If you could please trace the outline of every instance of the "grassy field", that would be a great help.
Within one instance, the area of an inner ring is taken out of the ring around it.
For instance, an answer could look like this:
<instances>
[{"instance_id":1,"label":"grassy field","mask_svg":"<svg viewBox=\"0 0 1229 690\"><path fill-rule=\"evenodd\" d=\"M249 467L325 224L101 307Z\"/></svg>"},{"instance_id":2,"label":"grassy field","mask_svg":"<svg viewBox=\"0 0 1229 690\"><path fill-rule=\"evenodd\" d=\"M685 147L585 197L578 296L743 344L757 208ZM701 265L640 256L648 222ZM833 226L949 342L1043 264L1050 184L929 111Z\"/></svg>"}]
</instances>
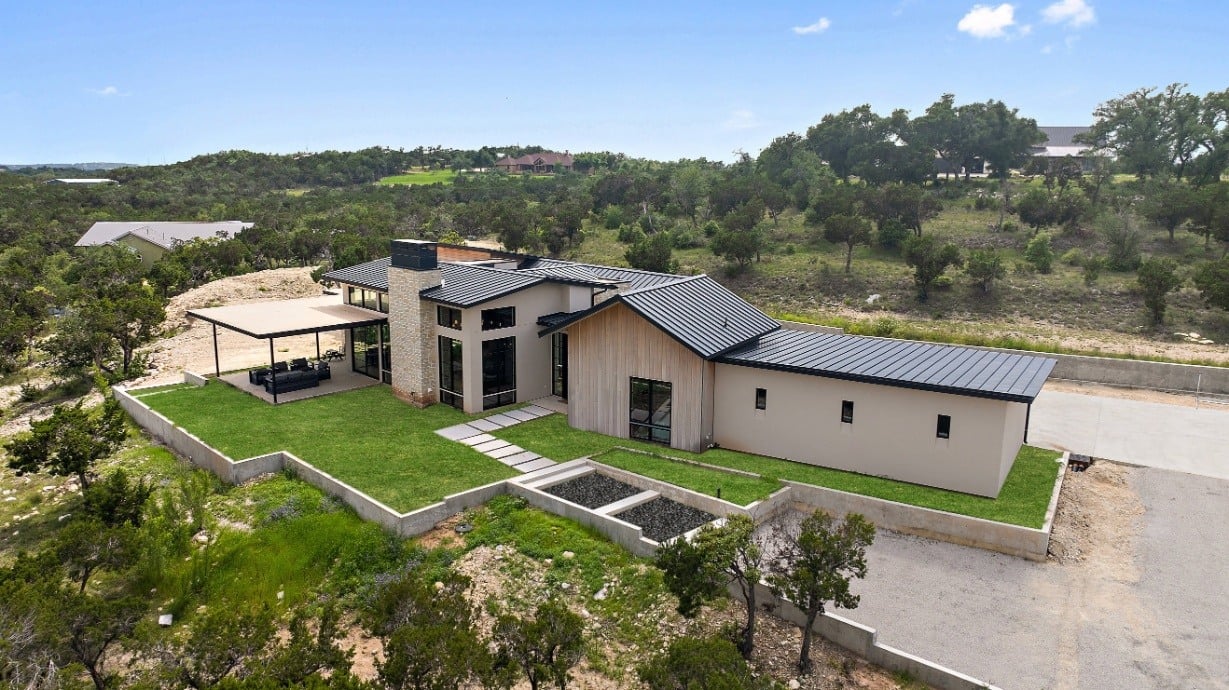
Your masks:
<instances>
[{"instance_id":1,"label":"grassy field","mask_svg":"<svg viewBox=\"0 0 1229 690\"><path fill-rule=\"evenodd\" d=\"M945 511L1012 524L1038 528L1042 526L1057 474L1056 452L1026 446L1022 448L998 498L992 499L886 479L721 449L714 449L698 454L570 428L563 414L550 416L497 431L493 435L550 458L560 461L602 454L599 460L605 462L606 454L620 446L756 473L766 481L758 490L765 490L771 481L785 479ZM714 489L711 478L689 470L658 468L658 478L709 493Z\"/></svg>"},{"instance_id":2,"label":"grassy field","mask_svg":"<svg viewBox=\"0 0 1229 690\"><path fill-rule=\"evenodd\" d=\"M764 499L782 486L777 480L730 473L672 460L666 457L616 449L598 455L594 459L599 462L725 500L740 505L745 505Z\"/></svg>"},{"instance_id":3,"label":"grassy field","mask_svg":"<svg viewBox=\"0 0 1229 690\"><path fill-rule=\"evenodd\" d=\"M465 446L442 439L434 430L467 420L468 416L442 404L419 410L396 399L385 385L274 406L219 382L211 382L203 387L182 388L146 396L142 401L235 460L285 449L325 472L365 492L398 511L409 511L437 501L450 494L516 475L512 469Z\"/></svg>"},{"instance_id":4,"label":"grassy field","mask_svg":"<svg viewBox=\"0 0 1229 690\"><path fill-rule=\"evenodd\" d=\"M451 184L457 173L452 170L422 170L413 171L398 175L387 176L379 180L377 184L385 186L400 185L408 185Z\"/></svg>"}]
</instances>

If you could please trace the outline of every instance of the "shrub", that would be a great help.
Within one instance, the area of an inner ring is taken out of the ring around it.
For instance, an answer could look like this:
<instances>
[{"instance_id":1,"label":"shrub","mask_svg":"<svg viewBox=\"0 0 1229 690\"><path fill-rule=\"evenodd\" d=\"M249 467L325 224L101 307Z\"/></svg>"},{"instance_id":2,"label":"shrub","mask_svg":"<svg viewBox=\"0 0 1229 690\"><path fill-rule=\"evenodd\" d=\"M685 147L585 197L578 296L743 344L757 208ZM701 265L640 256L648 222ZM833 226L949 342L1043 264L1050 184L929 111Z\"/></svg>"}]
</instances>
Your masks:
<instances>
[{"instance_id":1,"label":"shrub","mask_svg":"<svg viewBox=\"0 0 1229 690\"><path fill-rule=\"evenodd\" d=\"M1047 274L1051 272L1054 255L1050 240L1050 236L1046 233L1039 233L1028 242L1024 252L1025 259L1040 273Z\"/></svg>"},{"instance_id":2,"label":"shrub","mask_svg":"<svg viewBox=\"0 0 1229 690\"><path fill-rule=\"evenodd\" d=\"M1142 240L1139 230L1129 215L1124 214L1117 216L1107 216L1100 222L1100 229L1109 247L1107 259L1107 265L1111 270L1123 272L1134 271L1139 268L1141 261L1140 245Z\"/></svg>"},{"instance_id":3,"label":"shrub","mask_svg":"<svg viewBox=\"0 0 1229 690\"><path fill-rule=\"evenodd\" d=\"M622 208L614 205L607 206L603 214L603 224L606 229L613 229L620 228L625 222L625 215Z\"/></svg>"},{"instance_id":4,"label":"shrub","mask_svg":"<svg viewBox=\"0 0 1229 690\"><path fill-rule=\"evenodd\" d=\"M1100 256L1090 256L1083 261L1083 276L1085 285L1088 286L1094 285L1106 263L1105 258Z\"/></svg>"},{"instance_id":5,"label":"shrub","mask_svg":"<svg viewBox=\"0 0 1229 690\"><path fill-rule=\"evenodd\" d=\"M881 248L891 250L898 249L910 235L910 231L897 219L887 219L878 230L876 236L876 242Z\"/></svg>"},{"instance_id":6,"label":"shrub","mask_svg":"<svg viewBox=\"0 0 1229 690\"><path fill-rule=\"evenodd\" d=\"M973 205L975 210L982 211L992 210L998 207L995 201L991 196L984 194L978 194L974 199Z\"/></svg>"},{"instance_id":7,"label":"shrub","mask_svg":"<svg viewBox=\"0 0 1229 690\"><path fill-rule=\"evenodd\" d=\"M1084 253L1078 248L1072 248L1063 254L1060 260L1064 264L1072 266L1080 266L1084 263L1085 259Z\"/></svg>"},{"instance_id":8,"label":"shrub","mask_svg":"<svg viewBox=\"0 0 1229 690\"><path fill-rule=\"evenodd\" d=\"M1000 231L1004 232L1013 233L1019 230L1019 225L1013 221L1004 221L1000 227Z\"/></svg>"},{"instance_id":9,"label":"shrub","mask_svg":"<svg viewBox=\"0 0 1229 690\"><path fill-rule=\"evenodd\" d=\"M619 229L617 238L619 242L626 244L634 244L644 239L646 235L638 226L632 225L622 225Z\"/></svg>"}]
</instances>

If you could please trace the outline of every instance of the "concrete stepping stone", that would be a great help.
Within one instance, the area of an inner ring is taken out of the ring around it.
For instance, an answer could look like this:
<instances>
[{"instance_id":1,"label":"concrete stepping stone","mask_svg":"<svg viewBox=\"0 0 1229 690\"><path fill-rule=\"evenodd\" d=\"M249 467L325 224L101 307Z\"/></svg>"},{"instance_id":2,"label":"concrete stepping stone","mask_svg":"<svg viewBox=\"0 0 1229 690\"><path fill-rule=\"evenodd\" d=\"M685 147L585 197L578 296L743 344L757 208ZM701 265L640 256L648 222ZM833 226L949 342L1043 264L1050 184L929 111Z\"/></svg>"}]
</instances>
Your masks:
<instances>
[{"instance_id":1,"label":"concrete stepping stone","mask_svg":"<svg viewBox=\"0 0 1229 690\"><path fill-rule=\"evenodd\" d=\"M449 440L456 441L475 436L483 432L482 431L467 424L461 424L436 430L437 434Z\"/></svg>"},{"instance_id":2,"label":"concrete stepping stone","mask_svg":"<svg viewBox=\"0 0 1229 690\"><path fill-rule=\"evenodd\" d=\"M520 421L504 413L500 413L484 418L484 421L495 424L498 424L502 428L516 424Z\"/></svg>"},{"instance_id":3,"label":"concrete stepping stone","mask_svg":"<svg viewBox=\"0 0 1229 690\"><path fill-rule=\"evenodd\" d=\"M458 439L460 443L470 446L476 446L480 444L495 440L498 440L494 436L484 433L480 433L477 435L466 438Z\"/></svg>"},{"instance_id":4,"label":"concrete stepping stone","mask_svg":"<svg viewBox=\"0 0 1229 690\"><path fill-rule=\"evenodd\" d=\"M513 455L503 457L498 459L508 465L514 467L518 465L532 461L540 458L541 456L531 451L523 451L523 452Z\"/></svg>"},{"instance_id":5,"label":"concrete stepping stone","mask_svg":"<svg viewBox=\"0 0 1229 690\"><path fill-rule=\"evenodd\" d=\"M488 451L483 451L484 454L495 459L499 459L524 452L524 449L515 445L509 444L504 446L495 448Z\"/></svg>"},{"instance_id":6,"label":"concrete stepping stone","mask_svg":"<svg viewBox=\"0 0 1229 690\"><path fill-rule=\"evenodd\" d=\"M524 483L526 486L544 491L547 487L573 479L577 477L592 473L595 471L592 467L584 465L570 468L566 470L540 478L536 478L532 481Z\"/></svg>"},{"instance_id":7,"label":"concrete stepping stone","mask_svg":"<svg viewBox=\"0 0 1229 690\"><path fill-rule=\"evenodd\" d=\"M551 410L535 405L530 405L520 410L520 411L526 414L531 415L535 418L537 418L553 414Z\"/></svg>"},{"instance_id":8,"label":"concrete stepping stone","mask_svg":"<svg viewBox=\"0 0 1229 690\"><path fill-rule=\"evenodd\" d=\"M556 464L554 461L546 458L541 458L513 467L517 470L528 473L550 467Z\"/></svg>"},{"instance_id":9,"label":"concrete stepping stone","mask_svg":"<svg viewBox=\"0 0 1229 690\"><path fill-rule=\"evenodd\" d=\"M495 438L494 440L472 446L474 449L482 453L486 454L493 450L511 445L510 443L501 439Z\"/></svg>"},{"instance_id":10,"label":"concrete stepping stone","mask_svg":"<svg viewBox=\"0 0 1229 690\"><path fill-rule=\"evenodd\" d=\"M537 418L536 416L525 412L521 409L509 411L503 414L509 417L517 420L520 422L530 421Z\"/></svg>"},{"instance_id":11,"label":"concrete stepping stone","mask_svg":"<svg viewBox=\"0 0 1229 690\"><path fill-rule=\"evenodd\" d=\"M485 419L475 419L466 424L482 432L491 432L503 428L503 426L489 421Z\"/></svg>"}]
</instances>

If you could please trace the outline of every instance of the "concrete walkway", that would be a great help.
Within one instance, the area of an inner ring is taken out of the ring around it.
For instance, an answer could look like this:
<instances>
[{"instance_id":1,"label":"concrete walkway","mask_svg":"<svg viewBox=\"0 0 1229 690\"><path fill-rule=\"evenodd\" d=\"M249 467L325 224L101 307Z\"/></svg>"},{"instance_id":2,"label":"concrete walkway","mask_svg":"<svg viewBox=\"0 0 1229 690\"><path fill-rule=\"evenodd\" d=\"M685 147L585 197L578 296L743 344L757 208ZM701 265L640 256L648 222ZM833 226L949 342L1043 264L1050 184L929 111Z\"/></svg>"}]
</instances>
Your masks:
<instances>
[{"instance_id":1,"label":"concrete walkway","mask_svg":"<svg viewBox=\"0 0 1229 690\"><path fill-rule=\"evenodd\" d=\"M1199 408L1074 393L1043 390L1033 403L1028 440L1031 445L1083 454L1134 464L1229 480L1229 409L1219 406Z\"/></svg>"},{"instance_id":2,"label":"concrete walkway","mask_svg":"<svg viewBox=\"0 0 1229 690\"><path fill-rule=\"evenodd\" d=\"M556 462L493 436L489 432L504 428L552 414L554 411L535 404L530 404L525 407L493 415L437 430L437 434L447 439L465 444L486 455L522 473L529 473L555 465Z\"/></svg>"}]
</instances>

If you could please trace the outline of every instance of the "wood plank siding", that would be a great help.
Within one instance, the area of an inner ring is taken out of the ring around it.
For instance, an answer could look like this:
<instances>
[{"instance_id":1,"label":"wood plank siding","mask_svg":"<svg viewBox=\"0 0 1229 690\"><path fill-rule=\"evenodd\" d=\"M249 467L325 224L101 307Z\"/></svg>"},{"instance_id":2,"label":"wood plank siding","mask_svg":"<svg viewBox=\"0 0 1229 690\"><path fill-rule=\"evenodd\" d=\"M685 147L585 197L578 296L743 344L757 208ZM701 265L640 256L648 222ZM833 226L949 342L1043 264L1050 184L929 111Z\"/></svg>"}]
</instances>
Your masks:
<instances>
[{"instance_id":1,"label":"wood plank siding","mask_svg":"<svg viewBox=\"0 0 1229 690\"><path fill-rule=\"evenodd\" d=\"M671 447L699 452L708 446L712 431L713 366L620 303L599 312L568 327L569 343L569 424L574 427L623 438L629 437L630 379L634 377L672 383L672 410Z\"/></svg>"}]
</instances>

